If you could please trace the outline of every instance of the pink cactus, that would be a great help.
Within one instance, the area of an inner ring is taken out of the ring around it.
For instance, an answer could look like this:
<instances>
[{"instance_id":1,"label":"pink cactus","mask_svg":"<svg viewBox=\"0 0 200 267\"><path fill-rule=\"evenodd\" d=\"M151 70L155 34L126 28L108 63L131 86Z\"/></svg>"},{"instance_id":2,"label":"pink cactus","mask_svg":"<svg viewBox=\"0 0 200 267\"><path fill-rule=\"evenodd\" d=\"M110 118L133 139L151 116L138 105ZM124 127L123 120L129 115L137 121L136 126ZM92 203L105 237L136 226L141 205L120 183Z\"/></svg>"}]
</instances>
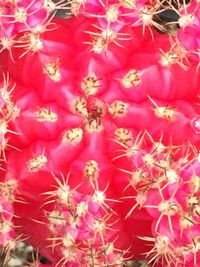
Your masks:
<instances>
[{"instance_id":1,"label":"pink cactus","mask_svg":"<svg viewBox=\"0 0 200 267\"><path fill-rule=\"evenodd\" d=\"M62 0L57 5L50 1L41 1L14 1L2 2L1 33L1 68L2 72L0 96L1 162L1 181L0 216L1 222L0 245L11 249L18 235L28 239L30 243L56 267L67 266L122 266L127 259L147 258L151 266L198 267L200 263L200 165L199 148L200 120L199 93L200 89L198 32L199 20L199 4L196 0L191 3L168 3L149 1L82 1L72 0L69 7ZM179 19L163 25L154 17L161 16L163 10L172 10L178 14ZM59 8L70 10L74 17L67 19L53 19L53 12ZM168 35L166 31L166 24L180 24L176 36ZM37 259L31 266L43 266Z\"/></svg>"}]
</instances>

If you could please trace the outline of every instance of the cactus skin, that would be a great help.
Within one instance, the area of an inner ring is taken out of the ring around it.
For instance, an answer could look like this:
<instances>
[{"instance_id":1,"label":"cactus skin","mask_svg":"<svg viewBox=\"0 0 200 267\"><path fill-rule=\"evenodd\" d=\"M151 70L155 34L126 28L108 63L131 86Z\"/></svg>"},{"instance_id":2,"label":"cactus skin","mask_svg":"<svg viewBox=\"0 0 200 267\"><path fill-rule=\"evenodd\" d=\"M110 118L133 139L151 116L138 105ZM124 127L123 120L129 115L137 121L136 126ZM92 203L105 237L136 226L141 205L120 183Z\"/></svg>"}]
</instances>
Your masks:
<instances>
[{"instance_id":1,"label":"cactus skin","mask_svg":"<svg viewBox=\"0 0 200 267\"><path fill-rule=\"evenodd\" d=\"M177 36L162 35L152 27L159 27L149 16L141 16L149 4L145 1L138 1L135 6L130 8L125 1L107 1L107 5L103 5L101 1L88 1L84 3L72 1L73 14L79 16L65 20L54 19L55 30L49 24L44 31L35 32L32 28L25 32L20 29L16 30L12 50L2 49L1 60L3 73L1 79L1 98L2 122L8 126L2 134L2 186L12 181L16 181L11 200L1 198L1 220L17 225L16 232L29 238L30 243L50 260L54 266L123 266L123 262L129 258L141 258L141 253L145 253L146 257L153 266L197 267L200 261L199 205L200 177L199 149L200 117L199 98L200 82L198 54L198 36L187 26L181 25ZM195 13L194 22L198 21L199 4L194 1L184 12ZM15 237L9 232L5 237L2 230L1 245L5 246ZM190 34L191 39L197 36L194 46L188 46L183 34ZM121 14L132 13L131 17L119 15L118 19L108 16L113 9ZM9 97L5 98L5 91ZM6 139L7 145L3 146Z\"/></svg>"}]
</instances>

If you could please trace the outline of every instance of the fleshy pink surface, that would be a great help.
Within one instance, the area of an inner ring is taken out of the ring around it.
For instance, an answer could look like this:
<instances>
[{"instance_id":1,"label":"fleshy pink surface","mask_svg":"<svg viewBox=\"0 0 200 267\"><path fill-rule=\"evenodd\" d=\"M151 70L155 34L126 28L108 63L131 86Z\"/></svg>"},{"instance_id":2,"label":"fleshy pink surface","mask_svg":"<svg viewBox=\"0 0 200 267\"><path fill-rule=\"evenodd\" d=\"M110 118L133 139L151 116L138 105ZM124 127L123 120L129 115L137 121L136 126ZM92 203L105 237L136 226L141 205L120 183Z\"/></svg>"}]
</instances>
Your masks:
<instances>
[{"instance_id":1,"label":"fleshy pink surface","mask_svg":"<svg viewBox=\"0 0 200 267\"><path fill-rule=\"evenodd\" d=\"M14 43L11 49L2 47L1 59L0 120L1 154L1 181L0 216L2 227L0 234L0 245L7 246L14 238L13 223L16 227L16 234L24 237L57 267L64 266L82 267L97 266L123 266L123 262L128 259L139 259L146 257L152 266L197 267L200 261L200 177L200 102L199 97L200 89L198 28L199 4L195 1L189 4L184 11L178 7L181 16L188 14L194 14L193 24L181 26L176 37L156 32L150 8L153 2L137 1L130 7L129 1L85 1L72 1L72 13L79 16L68 19L54 19L44 27L47 17L52 11L49 6L37 1L30 2L28 8L26 0L16 3L9 2L3 13L12 13L15 8L25 8L27 12L27 22L22 25L20 21L8 22L14 17L5 15L1 18L3 30L13 33ZM185 34L191 35L186 42ZM36 25L43 26L39 31Z\"/></svg>"}]
</instances>

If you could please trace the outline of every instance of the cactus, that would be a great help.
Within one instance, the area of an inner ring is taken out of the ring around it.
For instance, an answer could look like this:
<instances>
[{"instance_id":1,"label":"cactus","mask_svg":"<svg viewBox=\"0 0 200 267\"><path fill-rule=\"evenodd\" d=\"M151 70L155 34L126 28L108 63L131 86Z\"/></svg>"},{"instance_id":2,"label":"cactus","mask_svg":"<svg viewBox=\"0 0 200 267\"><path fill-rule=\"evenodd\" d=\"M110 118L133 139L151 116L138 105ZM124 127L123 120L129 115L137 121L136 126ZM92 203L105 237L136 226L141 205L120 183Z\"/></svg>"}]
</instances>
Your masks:
<instances>
[{"instance_id":1,"label":"cactus","mask_svg":"<svg viewBox=\"0 0 200 267\"><path fill-rule=\"evenodd\" d=\"M1 222L0 245L6 252L6 262L18 239L25 239L50 261L50 265L58 267L65 266L83 267L104 266L123 266L127 260L146 258L151 266L198 267L200 263L200 164L199 147L200 122L199 93L200 88L199 61L199 17L200 7L198 1L150 1L112 0L84 1L72 0L68 3L34 0L21 0L19 1L1 1L0 55L1 69L0 85L1 107L1 147L0 218ZM54 18L57 9L62 9L73 15L62 19ZM42 263L37 259L27 266L50 266Z\"/></svg>"}]
</instances>

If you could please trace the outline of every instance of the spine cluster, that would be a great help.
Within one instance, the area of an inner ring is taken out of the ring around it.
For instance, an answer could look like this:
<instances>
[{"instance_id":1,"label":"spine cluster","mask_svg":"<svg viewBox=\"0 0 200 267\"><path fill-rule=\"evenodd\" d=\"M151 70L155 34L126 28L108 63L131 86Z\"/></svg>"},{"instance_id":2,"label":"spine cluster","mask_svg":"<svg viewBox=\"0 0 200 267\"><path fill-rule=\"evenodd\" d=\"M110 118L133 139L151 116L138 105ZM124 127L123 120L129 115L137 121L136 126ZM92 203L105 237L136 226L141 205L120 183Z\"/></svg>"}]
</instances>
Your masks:
<instances>
[{"instance_id":1,"label":"spine cluster","mask_svg":"<svg viewBox=\"0 0 200 267\"><path fill-rule=\"evenodd\" d=\"M124 266L128 260L146 258L150 267L200 267L200 136L200 77L199 72L200 60L200 1L96 0L47 1L35 0L0 1L0 203L0 246L5 256L4 266L9 262L9 256L19 240L26 240L48 259L49 264L41 264L38 257L25 266L83 267ZM59 10L65 11L65 17L61 19L54 17Z\"/></svg>"}]
</instances>

